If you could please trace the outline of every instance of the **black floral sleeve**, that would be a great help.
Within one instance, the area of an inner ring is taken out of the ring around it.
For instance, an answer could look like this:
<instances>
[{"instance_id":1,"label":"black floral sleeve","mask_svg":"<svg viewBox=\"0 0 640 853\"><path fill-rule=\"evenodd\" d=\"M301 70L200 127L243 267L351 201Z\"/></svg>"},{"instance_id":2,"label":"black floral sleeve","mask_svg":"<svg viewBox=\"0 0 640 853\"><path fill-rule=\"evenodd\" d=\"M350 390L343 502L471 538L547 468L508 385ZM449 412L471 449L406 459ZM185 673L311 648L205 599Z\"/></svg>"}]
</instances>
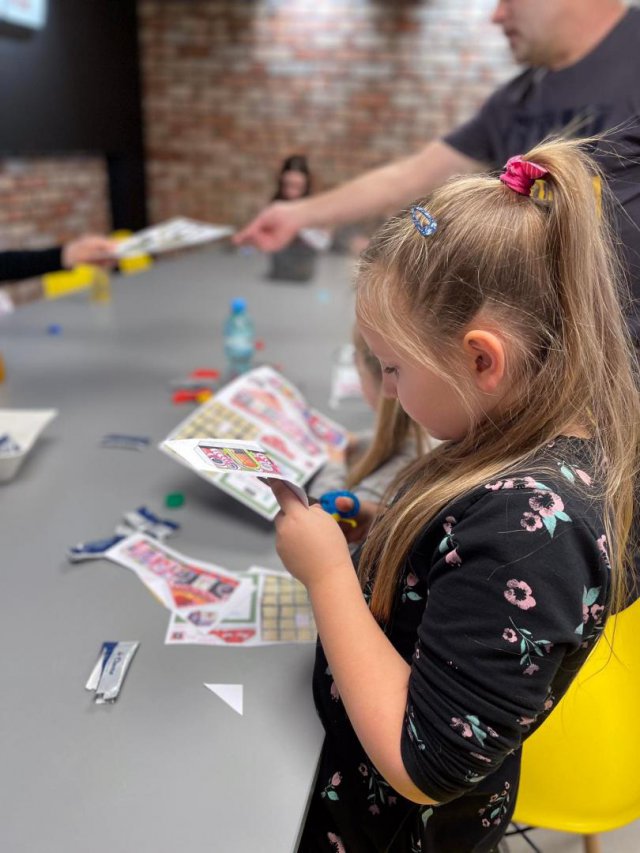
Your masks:
<instances>
[{"instance_id":1,"label":"black floral sleeve","mask_svg":"<svg viewBox=\"0 0 640 853\"><path fill-rule=\"evenodd\" d=\"M566 467L554 478L522 477L491 482L463 502L450 506L413 551L408 570L428 587L427 599L415 649L401 747L404 764L415 785L439 803L448 802L473 789L482 780L493 773L543 719L563 693L601 631L608 594L608 563L605 539L580 487L587 489L589 477L582 470Z\"/></svg>"}]
</instances>

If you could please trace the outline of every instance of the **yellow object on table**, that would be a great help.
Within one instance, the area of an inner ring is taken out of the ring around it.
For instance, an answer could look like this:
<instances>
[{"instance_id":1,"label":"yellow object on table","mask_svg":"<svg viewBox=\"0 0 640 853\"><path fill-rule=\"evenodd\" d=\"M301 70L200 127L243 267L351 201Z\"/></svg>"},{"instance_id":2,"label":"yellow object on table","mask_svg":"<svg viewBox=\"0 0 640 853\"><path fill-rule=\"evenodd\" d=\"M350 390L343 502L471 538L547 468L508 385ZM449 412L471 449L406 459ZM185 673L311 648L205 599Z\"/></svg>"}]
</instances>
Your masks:
<instances>
[{"instance_id":1,"label":"yellow object on table","mask_svg":"<svg viewBox=\"0 0 640 853\"><path fill-rule=\"evenodd\" d=\"M71 270L49 273L42 276L43 292L46 299L56 299L77 291L91 287L94 281L95 267L88 265L80 265Z\"/></svg>"},{"instance_id":2,"label":"yellow object on table","mask_svg":"<svg viewBox=\"0 0 640 853\"><path fill-rule=\"evenodd\" d=\"M125 275L132 274L148 269L153 263L152 257L148 254L142 254L131 257L120 258L118 263L120 271ZM131 236L133 232L125 229L122 229L112 232L111 237L116 240L123 240Z\"/></svg>"},{"instance_id":3,"label":"yellow object on table","mask_svg":"<svg viewBox=\"0 0 640 853\"><path fill-rule=\"evenodd\" d=\"M213 396L213 392L208 389L201 389L196 395L196 403L201 404L209 400Z\"/></svg>"}]
</instances>

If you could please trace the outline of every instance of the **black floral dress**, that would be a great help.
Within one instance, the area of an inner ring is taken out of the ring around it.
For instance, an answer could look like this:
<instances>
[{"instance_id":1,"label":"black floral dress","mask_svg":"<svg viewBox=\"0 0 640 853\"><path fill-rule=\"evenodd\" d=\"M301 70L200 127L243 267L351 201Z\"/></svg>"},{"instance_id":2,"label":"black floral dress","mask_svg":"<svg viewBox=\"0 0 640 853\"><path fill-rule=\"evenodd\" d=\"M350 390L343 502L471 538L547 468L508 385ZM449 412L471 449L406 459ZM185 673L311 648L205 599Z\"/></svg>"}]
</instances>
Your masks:
<instances>
[{"instance_id":1,"label":"black floral dress","mask_svg":"<svg viewBox=\"0 0 640 853\"><path fill-rule=\"evenodd\" d=\"M447 506L421 535L412 550L398 586L392 617L384 629L391 642L412 668L401 745L404 766L415 784L439 805L428 807L416 805L397 794L370 762L351 726L319 643L314 674L314 699L326 732L319 773L298 853L483 853L494 849L505 831L515 807L522 743L543 721L571 683L602 630L609 593L609 563L600 505L591 482L589 441L563 438L549 446L525 471L486 484Z\"/></svg>"}]
</instances>

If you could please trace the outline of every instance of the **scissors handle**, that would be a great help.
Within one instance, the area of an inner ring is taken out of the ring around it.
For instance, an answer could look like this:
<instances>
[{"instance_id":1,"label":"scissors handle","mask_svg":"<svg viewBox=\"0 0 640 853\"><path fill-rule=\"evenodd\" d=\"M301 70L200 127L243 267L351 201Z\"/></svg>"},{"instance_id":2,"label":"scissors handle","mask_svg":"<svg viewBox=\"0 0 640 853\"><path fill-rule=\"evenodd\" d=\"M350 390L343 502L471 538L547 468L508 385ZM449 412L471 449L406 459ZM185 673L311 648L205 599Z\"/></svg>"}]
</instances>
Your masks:
<instances>
[{"instance_id":1,"label":"scissors handle","mask_svg":"<svg viewBox=\"0 0 640 853\"><path fill-rule=\"evenodd\" d=\"M354 493L347 490L335 490L324 493L319 500L321 505L324 510L335 517L339 520L346 520L355 518L359 514L360 508L360 502L358 498ZM352 509L345 511L341 511L336 504L336 499L342 497L352 499L353 504Z\"/></svg>"}]
</instances>

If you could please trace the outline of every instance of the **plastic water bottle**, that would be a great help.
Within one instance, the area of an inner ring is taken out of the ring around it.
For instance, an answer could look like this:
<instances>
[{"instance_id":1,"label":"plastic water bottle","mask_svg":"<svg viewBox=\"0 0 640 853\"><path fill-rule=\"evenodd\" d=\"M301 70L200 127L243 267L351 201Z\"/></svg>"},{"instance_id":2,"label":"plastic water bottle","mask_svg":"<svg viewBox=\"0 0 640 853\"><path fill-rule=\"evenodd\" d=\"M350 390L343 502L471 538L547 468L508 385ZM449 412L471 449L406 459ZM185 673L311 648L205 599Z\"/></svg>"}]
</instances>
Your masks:
<instances>
[{"instance_id":1,"label":"plastic water bottle","mask_svg":"<svg viewBox=\"0 0 640 853\"><path fill-rule=\"evenodd\" d=\"M251 368L255 347L255 334L253 322L248 315L246 301L240 297L231 301L231 311L224 324L224 348L229 374L236 375L246 372Z\"/></svg>"}]
</instances>

